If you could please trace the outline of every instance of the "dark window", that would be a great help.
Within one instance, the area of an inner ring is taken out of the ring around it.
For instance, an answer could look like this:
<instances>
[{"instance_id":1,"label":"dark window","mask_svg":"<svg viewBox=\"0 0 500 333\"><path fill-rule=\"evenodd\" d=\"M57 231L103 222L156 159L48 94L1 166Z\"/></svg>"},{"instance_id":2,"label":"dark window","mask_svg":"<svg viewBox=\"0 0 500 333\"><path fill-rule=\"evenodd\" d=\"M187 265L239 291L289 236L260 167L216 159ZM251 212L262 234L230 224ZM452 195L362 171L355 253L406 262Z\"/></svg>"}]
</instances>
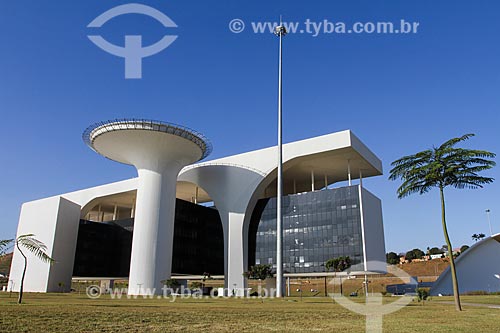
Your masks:
<instances>
[{"instance_id":1,"label":"dark window","mask_svg":"<svg viewBox=\"0 0 500 333\"><path fill-rule=\"evenodd\" d=\"M172 273L187 274L201 274L208 272L213 275L224 274L224 249L222 224L217 210L176 199L172 268ZM84 220L80 220L73 275L89 277L128 277L129 272L134 219L127 219L109 222L93 222Z\"/></svg>"}]
</instances>

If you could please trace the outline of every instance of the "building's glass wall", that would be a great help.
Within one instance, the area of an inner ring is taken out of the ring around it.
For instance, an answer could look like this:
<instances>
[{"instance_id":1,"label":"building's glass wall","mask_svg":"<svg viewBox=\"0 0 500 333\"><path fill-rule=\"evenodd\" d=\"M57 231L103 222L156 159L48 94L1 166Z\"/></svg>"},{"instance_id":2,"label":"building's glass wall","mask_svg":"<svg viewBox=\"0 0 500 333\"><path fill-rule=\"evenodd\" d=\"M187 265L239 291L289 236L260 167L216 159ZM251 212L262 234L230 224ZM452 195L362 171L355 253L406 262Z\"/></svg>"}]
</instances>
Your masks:
<instances>
[{"instance_id":1,"label":"building's glass wall","mask_svg":"<svg viewBox=\"0 0 500 333\"><path fill-rule=\"evenodd\" d=\"M324 263L329 259L341 256L350 256L353 265L361 263L363 259L360 212L358 186L345 187L285 196L283 202L283 257L284 271L291 273L321 272L325 271ZM276 198L260 200L253 214L249 231L249 265L258 264L271 264L276 268Z\"/></svg>"},{"instance_id":2,"label":"building's glass wall","mask_svg":"<svg viewBox=\"0 0 500 333\"><path fill-rule=\"evenodd\" d=\"M172 266L172 273L185 274L201 274L207 272L213 275L224 274L224 256L222 224L217 210L194 204L178 199L176 204ZM73 275L89 277L127 277L129 274L131 249L134 219L129 219L109 222L94 222L81 220L79 228Z\"/></svg>"},{"instance_id":3,"label":"building's glass wall","mask_svg":"<svg viewBox=\"0 0 500 333\"><path fill-rule=\"evenodd\" d=\"M217 210L177 199L175 218L172 272L182 274L201 274L207 272L213 275L224 275L224 246L222 225L219 214Z\"/></svg>"},{"instance_id":4,"label":"building's glass wall","mask_svg":"<svg viewBox=\"0 0 500 333\"><path fill-rule=\"evenodd\" d=\"M97 277L123 277L128 276L129 272L132 238L132 232L127 230L118 224L111 222L94 222L83 220L80 221L73 273L74 276ZM133 220L129 219L122 222L126 224L132 224Z\"/></svg>"}]
</instances>

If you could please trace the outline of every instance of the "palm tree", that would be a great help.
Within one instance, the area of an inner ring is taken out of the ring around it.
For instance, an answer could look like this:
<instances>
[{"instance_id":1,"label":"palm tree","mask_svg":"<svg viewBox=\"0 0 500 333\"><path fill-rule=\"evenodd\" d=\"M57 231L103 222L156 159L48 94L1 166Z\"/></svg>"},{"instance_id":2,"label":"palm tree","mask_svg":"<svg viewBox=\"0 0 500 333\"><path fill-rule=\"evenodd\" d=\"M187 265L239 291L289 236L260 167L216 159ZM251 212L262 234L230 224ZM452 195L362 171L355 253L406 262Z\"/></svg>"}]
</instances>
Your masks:
<instances>
[{"instance_id":1,"label":"palm tree","mask_svg":"<svg viewBox=\"0 0 500 333\"><path fill-rule=\"evenodd\" d=\"M479 233L481 234L474 234L472 235L472 239L477 242L478 241L484 238L485 238L485 234L483 233Z\"/></svg>"},{"instance_id":2,"label":"palm tree","mask_svg":"<svg viewBox=\"0 0 500 333\"><path fill-rule=\"evenodd\" d=\"M46 253L47 249L46 245L42 242L36 239L34 234L25 234L20 236L15 239L15 244L20 253L24 259L24 267L21 279L20 288L19 293L18 304L22 303L23 292L24 282L27 266L27 257L24 253L21 248L25 248L27 250L31 252L42 261L48 263L52 264L55 260Z\"/></svg>"},{"instance_id":3,"label":"palm tree","mask_svg":"<svg viewBox=\"0 0 500 333\"><path fill-rule=\"evenodd\" d=\"M449 187L460 189L472 189L481 188L485 185L493 182L493 178L478 176L479 172L487 170L495 166L495 162L489 159L495 158L496 154L482 150L475 150L455 147L455 145L472 137L475 134L467 134L460 137L448 140L440 146L398 159L391 164L393 168L390 172L390 180L402 179L403 183L397 190L398 198L402 198L415 193L425 194L435 187L439 188L441 203L441 217L444 236L447 245L452 277L453 290L454 294L456 309L461 312L461 307L454 261L452 247L448 234L446 222L444 188Z\"/></svg>"},{"instance_id":4,"label":"palm tree","mask_svg":"<svg viewBox=\"0 0 500 333\"><path fill-rule=\"evenodd\" d=\"M259 292L263 291L262 290L261 284L262 280L264 280L268 278L273 277L272 267L271 265L261 264L256 264L258 265L251 266L249 271L243 273L243 276L249 279L255 279L259 281ZM233 290L233 293L235 293L235 290Z\"/></svg>"},{"instance_id":5,"label":"palm tree","mask_svg":"<svg viewBox=\"0 0 500 333\"><path fill-rule=\"evenodd\" d=\"M13 240L14 239L9 239L7 240L0 240L0 256L4 255L7 247Z\"/></svg>"},{"instance_id":6,"label":"palm tree","mask_svg":"<svg viewBox=\"0 0 500 333\"><path fill-rule=\"evenodd\" d=\"M341 257L332 258L326 261L325 264L325 269L329 272L333 267L334 273L335 271L334 279L336 278L336 274L337 272L341 272L351 267L351 260L349 256L339 256ZM342 287L342 283L340 283L340 293L342 294L343 292Z\"/></svg>"}]
</instances>

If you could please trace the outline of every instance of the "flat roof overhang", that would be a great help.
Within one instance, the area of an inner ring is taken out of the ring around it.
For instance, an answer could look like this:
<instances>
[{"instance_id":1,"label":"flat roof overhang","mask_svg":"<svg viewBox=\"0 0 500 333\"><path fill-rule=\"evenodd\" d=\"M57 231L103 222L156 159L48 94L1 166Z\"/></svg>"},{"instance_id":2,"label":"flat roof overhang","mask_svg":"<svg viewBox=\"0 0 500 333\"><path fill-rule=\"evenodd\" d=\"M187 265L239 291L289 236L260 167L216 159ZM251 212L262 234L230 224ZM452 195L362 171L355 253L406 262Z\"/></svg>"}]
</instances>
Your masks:
<instances>
[{"instance_id":1,"label":"flat roof overhang","mask_svg":"<svg viewBox=\"0 0 500 333\"><path fill-rule=\"evenodd\" d=\"M349 130L347 130L289 143L283 145L283 178L284 194L298 193L312 190L312 178L314 173L314 189L318 190L325 187L325 183L329 185L348 180L350 171L351 179L356 179L382 175L383 171L381 160ZM181 175L186 171L194 169L201 169L205 167L213 167L218 165L239 167L257 172L267 179L268 185L264 192L266 197L276 196L277 158L277 146L275 146L191 165L181 170Z\"/></svg>"},{"instance_id":2,"label":"flat roof overhang","mask_svg":"<svg viewBox=\"0 0 500 333\"><path fill-rule=\"evenodd\" d=\"M312 191L312 178L314 173L314 189L319 190L327 185L348 181L349 168L352 181L356 179L383 175L382 164L379 158L350 131L346 130L308 139L288 143L283 146L284 163L283 168L283 175L284 195ZM256 171L264 177L271 179L264 192L266 197L276 196L276 185L277 147L274 146L188 166L181 171L181 175L187 170L218 166L230 166L246 168ZM189 202L204 203L213 201L207 192L196 184L188 181L177 181L177 198ZM106 202L113 202L127 206L135 201L136 190L95 198L91 203Z\"/></svg>"},{"instance_id":3,"label":"flat roof overhang","mask_svg":"<svg viewBox=\"0 0 500 333\"><path fill-rule=\"evenodd\" d=\"M132 191L122 192L100 197L94 199L85 206L82 210L82 218L89 212L99 205L104 206L115 206L126 208L133 208L135 204L137 194L137 190L130 190ZM203 189L192 183L183 181L178 181L177 183L176 198L190 202L204 203L213 201L212 200L209 195Z\"/></svg>"},{"instance_id":4,"label":"flat roof overhang","mask_svg":"<svg viewBox=\"0 0 500 333\"><path fill-rule=\"evenodd\" d=\"M284 163L283 168L283 182L284 194L297 193L311 191L313 187L313 179L314 181L314 189L318 190L326 186L340 182L348 181L349 177L349 169L352 180L362 178L382 175L381 171L351 146L341 149L329 151L295 158ZM267 196L275 196L277 187L275 178L267 188L265 192Z\"/></svg>"}]
</instances>

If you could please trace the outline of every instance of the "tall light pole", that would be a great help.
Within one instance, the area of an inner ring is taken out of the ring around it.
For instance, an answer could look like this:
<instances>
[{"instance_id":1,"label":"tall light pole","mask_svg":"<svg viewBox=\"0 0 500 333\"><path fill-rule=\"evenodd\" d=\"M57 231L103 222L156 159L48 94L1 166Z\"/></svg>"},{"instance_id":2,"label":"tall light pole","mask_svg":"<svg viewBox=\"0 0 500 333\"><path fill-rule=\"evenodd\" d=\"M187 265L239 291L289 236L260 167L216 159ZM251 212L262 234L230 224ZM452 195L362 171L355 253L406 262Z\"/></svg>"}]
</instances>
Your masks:
<instances>
[{"instance_id":1,"label":"tall light pole","mask_svg":"<svg viewBox=\"0 0 500 333\"><path fill-rule=\"evenodd\" d=\"M491 236L493 235L491 223L490 218L490 209L486 209L485 211L487 216L487 220L489 225L490 235Z\"/></svg>"},{"instance_id":2,"label":"tall light pole","mask_svg":"<svg viewBox=\"0 0 500 333\"><path fill-rule=\"evenodd\" d=\"M276 265L277 265L276 276L276 297L283 297L283 275L282 252L282 202L283 190L282 151L282 38L287 32L283 25L280 16L280 25L275 28L274 34L279 37L279 68L278 91L278 157L277 180L277 226L276 230L277 238Z\"/></svg>"}]
</instances>

